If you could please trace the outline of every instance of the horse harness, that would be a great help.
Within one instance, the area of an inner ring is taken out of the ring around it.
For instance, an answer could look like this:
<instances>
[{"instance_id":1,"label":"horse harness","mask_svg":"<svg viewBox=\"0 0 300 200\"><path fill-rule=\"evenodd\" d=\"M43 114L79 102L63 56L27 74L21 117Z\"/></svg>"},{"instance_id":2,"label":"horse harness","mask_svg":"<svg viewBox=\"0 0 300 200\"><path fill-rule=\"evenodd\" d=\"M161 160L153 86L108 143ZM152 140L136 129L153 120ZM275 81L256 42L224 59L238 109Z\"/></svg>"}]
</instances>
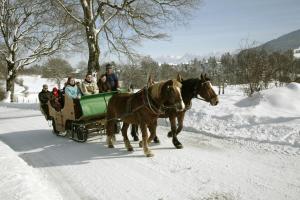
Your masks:
<instances>
[{"instance_id":1,"label":"horse harness","mask_svg":"<svg viewBox=\"0 0 300 200\"><path fill-rule=\"evenodd\" d=\"M146 108L151 111L154 115L158 115L163 114L163 113L158 105L158 104L154 99L153 100L149 94L148 88L146 87L143 88L143 89L134 94L127 100L126 107L126 115L135 114L133 113L145 107ZM142 99L143 104L133 109L132 108L132 99L138 95L140 95L141 101Z\"/></svg>"}]
</instances>

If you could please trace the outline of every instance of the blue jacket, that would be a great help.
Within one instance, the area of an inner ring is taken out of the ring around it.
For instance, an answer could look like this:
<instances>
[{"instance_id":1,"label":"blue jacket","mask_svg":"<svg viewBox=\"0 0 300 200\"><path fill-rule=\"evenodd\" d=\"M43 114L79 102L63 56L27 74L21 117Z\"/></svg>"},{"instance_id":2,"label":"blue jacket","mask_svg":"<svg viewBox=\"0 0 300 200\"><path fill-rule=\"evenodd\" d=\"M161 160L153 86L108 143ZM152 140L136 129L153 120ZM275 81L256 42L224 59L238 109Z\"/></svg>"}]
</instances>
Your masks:
<instances>
[{"instance_id":1,"label":"blue jacket","mask_svg":"<svg viewBox=\"0 0 300 200\"><path fill-rule=\"evenodd\" d=\"M65 94L74 99L76 98L80 98L81 96L81 92L79 88L75 85L76 86L67 85L65 88Z\"/></svg>"}]
</instances>

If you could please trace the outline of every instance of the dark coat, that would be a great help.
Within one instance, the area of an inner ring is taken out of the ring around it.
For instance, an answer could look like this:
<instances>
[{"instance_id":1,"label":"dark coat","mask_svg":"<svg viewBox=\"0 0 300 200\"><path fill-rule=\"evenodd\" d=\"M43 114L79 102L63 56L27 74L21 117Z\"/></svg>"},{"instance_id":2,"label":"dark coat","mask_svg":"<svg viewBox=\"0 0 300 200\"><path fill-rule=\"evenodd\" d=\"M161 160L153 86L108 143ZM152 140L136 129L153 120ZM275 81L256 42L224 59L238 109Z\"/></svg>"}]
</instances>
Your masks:
<instances>
[{"instance_id":1,"label":"dark coat","mask_svg":"<svg viewBox=\"0 0 300 200\"><path fill-rule=\"evenodd\" d=\"M48 100L50 100L51 96L51 93L48 91L46 91L42 90L39 94L38 96L40 103L44 105L47 104Z\"/></svg>"},{"instance_id":2,"label":"dark coat","mask_svg":"<svg viewBox=\"0 0 300 200\"><path fill-rule=\"evenodd\" d=\"M106 92L107 92L111 91L111 87L107 81L106 82L102 82L100 78L97 83L98 89L99 89L99 93Z\"/></svg>"},{"instance_id":3,"label":"dark coat","mask_svg":"<svg viewBox=\"0 0 300 200\"><path fill-rule=\"evenodd\" d=\"M42 90L39 94L38 96L40 103L42 113L44 114L47 120L50 120L49 111L47 102L51 99L51 92Z\"/></svg>"},{"instance_id":4,"label":"dark coat","mask_svg":"<svg viewBox=\"0 0 300 200\"><path fill-rule=\"evenodd\" d=\"M119 86L118 78L117 78L116 74L113 73L108 75L106 72L107 81L111 87L112 92L113 91L116 91Z\"/></svg>"}]
</instances>

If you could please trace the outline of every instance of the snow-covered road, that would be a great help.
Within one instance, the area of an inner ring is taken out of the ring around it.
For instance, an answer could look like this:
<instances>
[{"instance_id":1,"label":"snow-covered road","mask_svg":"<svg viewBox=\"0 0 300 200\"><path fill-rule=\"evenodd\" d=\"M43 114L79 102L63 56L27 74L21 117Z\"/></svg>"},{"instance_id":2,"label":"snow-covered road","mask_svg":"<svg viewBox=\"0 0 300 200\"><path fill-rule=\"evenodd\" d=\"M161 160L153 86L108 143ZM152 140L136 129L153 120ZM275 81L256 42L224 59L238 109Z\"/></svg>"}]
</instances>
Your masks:
<instances>
[{"instance_id":1,"label":"snow-covered road","mask_svg":"<svg viewBox=\"0 0 300 200\"><path fill-rule=\"evenodd\" d=\"M51 129L38 110L31 110L22 108L4 107L0 105L0 199L70 199L137 200L141 199L147 200L218 199L247 199L298 200L300 196L300 149L287 145L279 145L242 140L233 140L208 137L200 133L188 132L182 132L179 138L185 149L175 149L167 135L168 127L159 127L158 131L161 141L161 145L151 145L155 157L151 158L146 158L136 142L133 142L134 152L126 152L120 135L117 136L117 144L115 149L108 149L105 144L105 137L96 136L90 139L87 143L81 144L62 137L58 137L52 134Z\"/></svg>"}]
</instances>

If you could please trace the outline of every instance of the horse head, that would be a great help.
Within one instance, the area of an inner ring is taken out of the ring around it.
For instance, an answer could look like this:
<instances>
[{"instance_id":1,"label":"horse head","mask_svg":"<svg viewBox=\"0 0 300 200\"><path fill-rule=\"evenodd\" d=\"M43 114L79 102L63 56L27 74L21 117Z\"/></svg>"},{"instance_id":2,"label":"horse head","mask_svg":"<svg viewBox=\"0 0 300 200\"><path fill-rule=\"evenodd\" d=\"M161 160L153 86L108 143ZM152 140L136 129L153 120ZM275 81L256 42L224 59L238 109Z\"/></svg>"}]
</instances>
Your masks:
<instances>
[{"instance_id":1,"label":"horse head","mask_svg":"<svg viewBox=\"0 0 300 200\"><path fill-rule=\"evenodd\" d=\"M177 80L174 79L157 83L151 85L149 89L150 89L152 98L157 100L160 104L163 110L164 109L175 109L176 111L180 111L184 110L185 106L181 94L181 89L182 85L180 81L181 81L181 77L179 76L178 75Z\"/></svg>"},{"instance_id":2,"label":"horse head","mask_svg":"<svg viewBox=\"0 0 300 200\"><path fill-rule=\"evenodd\" d=\"M204 77L202 73L199 80L198 78L198 81L195 87L194 94L195 95L194 97L198 98L198 95L203 98L203 100L207 101L208 102L212 105L214 106L218 104L219 102L218 96L217 95L213 89L212 85L211 84L210 80L205 73Z\"/></svg>"}]
</instances>

